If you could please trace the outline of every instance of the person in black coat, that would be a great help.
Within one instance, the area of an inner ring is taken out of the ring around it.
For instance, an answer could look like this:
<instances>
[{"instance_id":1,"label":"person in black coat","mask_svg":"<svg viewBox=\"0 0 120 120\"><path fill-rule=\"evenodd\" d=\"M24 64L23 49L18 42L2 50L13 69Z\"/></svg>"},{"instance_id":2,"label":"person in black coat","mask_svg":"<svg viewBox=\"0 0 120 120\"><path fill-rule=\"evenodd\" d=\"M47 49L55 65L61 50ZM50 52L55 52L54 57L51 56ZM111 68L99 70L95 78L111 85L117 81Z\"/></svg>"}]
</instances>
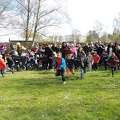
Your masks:
<instances>
[{"instance_id":1,"label":"person in black coat","mask_svg":"<svg viewBox=\"0 0 120 120\"><path fill-rule=\"evenodd\" d=\"M13 74L14 72L13 68L14 66L14 62L8 53L6 56L6 59L7 63L5 64L9 67L7 69L11 71Z\"/></svg>"},{"instance_id":2,"label":"person in black coat","mask_svg":"<svg viewBox=\"0 0 120 120\"><path fill-rule=\"evenodd\" d=\"M45 47L45 51L43 53L45 56L47 60L47 63L48 69L52 69L53 68L52 61L53 63L52 59L53 53L52 49L47 45L49 44L45 44L44 47Z\"/></svg>"},{"instance_id":3,"label":"person in black coat","mask_svg":"<svg viewBox=\"0 0 120 120\"><path fill-rule=\"evenodd\" d=\"M89 51L90 53L90 46L89 48L88 43L86 43L84 47L83 48L83 49L86 55L87 54L88 54Z\"/></svg>"}]
</instances>

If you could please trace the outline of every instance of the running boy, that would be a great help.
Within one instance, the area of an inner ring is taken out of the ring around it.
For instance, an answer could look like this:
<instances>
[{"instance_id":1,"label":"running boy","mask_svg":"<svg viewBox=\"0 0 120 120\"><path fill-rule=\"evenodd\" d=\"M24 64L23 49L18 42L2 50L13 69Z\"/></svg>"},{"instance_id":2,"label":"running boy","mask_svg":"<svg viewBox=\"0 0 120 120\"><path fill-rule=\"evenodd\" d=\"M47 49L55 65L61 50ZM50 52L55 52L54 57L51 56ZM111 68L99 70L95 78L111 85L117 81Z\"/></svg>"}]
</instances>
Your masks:
<instances>
[{"instance_id":1,"label":"running boy","mask_svg":"<svg viewBox=\"0 0 120 120\"><path fill-rule=\"evenodd\" d=\"M56 65L55 63L56 72L55 76L60 76L61 75L63 83L64 84L66 84L66 79L64 73L65 75L66 63L66 62L64 58L62 58L62 54L63 53L59 52L57 54Z\"/></svg>"}]
</instances>

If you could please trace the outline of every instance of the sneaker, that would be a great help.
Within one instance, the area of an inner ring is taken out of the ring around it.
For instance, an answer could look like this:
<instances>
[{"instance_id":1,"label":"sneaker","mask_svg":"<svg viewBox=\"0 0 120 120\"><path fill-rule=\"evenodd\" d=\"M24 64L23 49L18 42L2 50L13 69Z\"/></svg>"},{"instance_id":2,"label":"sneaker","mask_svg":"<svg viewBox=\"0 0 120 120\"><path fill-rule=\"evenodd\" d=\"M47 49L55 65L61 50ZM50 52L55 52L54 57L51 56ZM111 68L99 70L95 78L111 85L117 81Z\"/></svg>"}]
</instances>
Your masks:
<instances>
[{"instance_id":1,"label":"sneaker","mask_svg":"<svg viewBox=\"0 0 120 120\"><path fill-rule=\"evenodd\" d=\"M3 73L2 76L3 77L4 77Z\"/></svg>"},{"instance_id":2,"label":"sneaker","mask_svg":"<svg viewBox=\"0 0 120 120\"><path fill-rule=\"evenodd\" d=\"M66 84L66 81L64 81L63 84Z\"/></svg>"},{"instance_id":3,"label":"sneaker","mask_svg":"<svg viewBox=\"0 0 120 120\"><path fill-rule=\"evenodd\" d=\"M24 67L24 70L26 70L26 67Z\"/></svg>"}]
</instances>

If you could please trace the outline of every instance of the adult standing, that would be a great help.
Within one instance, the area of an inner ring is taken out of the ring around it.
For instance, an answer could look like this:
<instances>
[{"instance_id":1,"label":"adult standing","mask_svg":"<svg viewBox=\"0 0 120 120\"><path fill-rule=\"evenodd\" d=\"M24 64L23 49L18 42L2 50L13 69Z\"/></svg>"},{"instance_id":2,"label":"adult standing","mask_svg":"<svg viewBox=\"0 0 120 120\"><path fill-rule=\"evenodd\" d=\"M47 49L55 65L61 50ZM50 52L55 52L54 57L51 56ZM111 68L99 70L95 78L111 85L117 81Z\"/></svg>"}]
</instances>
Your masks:
<instances>
[{"instance_id":1,"label":"adult standing","mask_svg":"<svg viewBox=\"0 0 120 120\"><path fill-rule=\"evenodd\" d=\"M110 57L114 51L115 53L115 48L112 42L111 41L108 45L107 52Z\"/></svg>"}]
</instances>

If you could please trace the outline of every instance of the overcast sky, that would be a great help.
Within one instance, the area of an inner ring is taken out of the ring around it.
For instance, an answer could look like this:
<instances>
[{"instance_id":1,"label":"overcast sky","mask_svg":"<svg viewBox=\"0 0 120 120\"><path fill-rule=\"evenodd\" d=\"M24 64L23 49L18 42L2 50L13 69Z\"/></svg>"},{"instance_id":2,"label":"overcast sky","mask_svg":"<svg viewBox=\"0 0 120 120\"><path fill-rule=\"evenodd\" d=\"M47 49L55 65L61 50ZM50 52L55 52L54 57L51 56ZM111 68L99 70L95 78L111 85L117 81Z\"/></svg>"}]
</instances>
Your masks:
<instances>
[{"instance_id":1,"label":"overcast sky","mask_svg":"<svg viewBox=\"0 0 120 120\"><path fill-rule=\"evenodd\" d=\"M110 32L112 30L112 26L115 15L116 17L120 11L120 0L66 0L66 7L72 21L73 22L69 25L63 25L62 29L55 30L61 35L70 34L72 33L72 29L78 29L81 33L82 34L86 35L87 34L89 30L93 30L93 25L95 20L99 20L101 22L105 25L105 31L107 28L107 32ZM0 36L0 41L8 41L10 37L11 39L15 38L15 35L10 35L12 36L5 36L7 37Z\"/></svg>"},{"instance_id":2,"label":"overcast sky","mask_svg":"<svg viewBox=\"0 0 120 120\"><path fill-rule=\"evenodd\" d=\"M93 25L95 20L99 20L100 22L104 24L105 28L104 26L105 31L107 28L107 32L110 32L112 28L114 17L118 15L118 12L120 12L120 0L67 0L67 4L69 13L72 20L72 22L71 29L70 28L69 26L65 26L64 30L67 32L63 32L67 34L72 31L71 30L72 29L78 29L82 34L86 34L91 28L91 30L93 29Z\"/></svg>"}]
</instances>

